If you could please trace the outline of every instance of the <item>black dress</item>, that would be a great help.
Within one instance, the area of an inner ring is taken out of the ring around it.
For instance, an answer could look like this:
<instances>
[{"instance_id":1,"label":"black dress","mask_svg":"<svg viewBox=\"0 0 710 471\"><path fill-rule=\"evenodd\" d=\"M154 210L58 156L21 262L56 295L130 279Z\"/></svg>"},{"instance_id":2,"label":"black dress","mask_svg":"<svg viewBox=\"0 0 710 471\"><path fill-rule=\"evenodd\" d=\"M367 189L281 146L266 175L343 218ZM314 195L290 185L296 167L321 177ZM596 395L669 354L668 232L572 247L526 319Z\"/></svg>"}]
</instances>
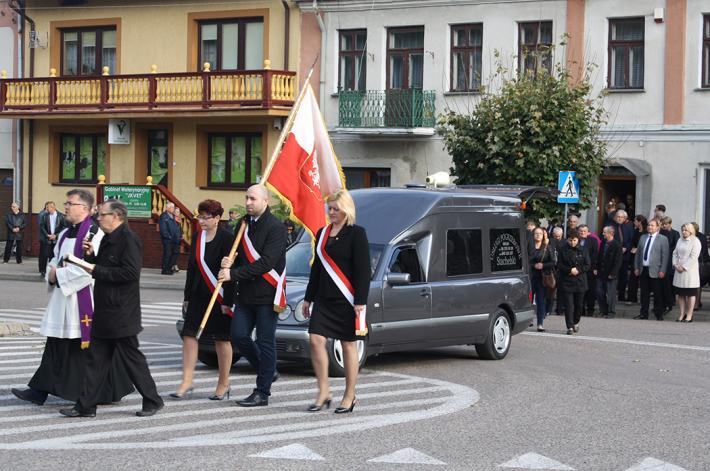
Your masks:
<instances>
[{"instance_id":1,"label":"black dress","mask_svg":"<svg viewBox=\"0 0 710 471\"><path fill-rule=\"evenodd\" d=\"M200 325L212 295L212 292L204 280L196 259L197 243L197 232L192 240L184 294L184 300L189 302L182 335L195 337ZM213 240L205 243L205 250L204 259L216 280L220 267L222 258L229 255L235 236L225 229L218 229ZM231 317L222 313L220 303L216 301L202 335L219 341L230 341L230 335ZM223 305L233 306L233 289L232 282L222 284L225 297Z\"/></svg>"},{"instance_id":2,"label":"black dress","mask_svg":"<svg viewBox=\"0 0 710 471\"><path fill-rule=\"evenodd\" d=\"M355 313L353 307L341 292L321 263L320 258L316 255L311 271L305 300L314 303L308 331L328 338L350 341L358 340L355 333ZM366 305L371 274L369 246L364 228L355 225L344 226L336 237L330 237L326 243L326 251L354 287L354 305ZM320 229L316 237L317 241L324 229Z\"/></svg>"}]
</instances>

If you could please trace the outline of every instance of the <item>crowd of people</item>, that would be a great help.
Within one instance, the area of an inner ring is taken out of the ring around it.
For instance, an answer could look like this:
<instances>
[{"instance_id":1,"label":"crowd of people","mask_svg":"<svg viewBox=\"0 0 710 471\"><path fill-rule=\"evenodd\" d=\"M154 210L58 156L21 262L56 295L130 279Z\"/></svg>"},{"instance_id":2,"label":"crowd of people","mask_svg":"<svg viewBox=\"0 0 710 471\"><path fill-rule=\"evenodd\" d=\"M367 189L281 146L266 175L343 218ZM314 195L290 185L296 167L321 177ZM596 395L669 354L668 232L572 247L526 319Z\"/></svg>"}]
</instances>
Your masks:
<instances>
[{"instance_id":1,"label":"crowd of people","mask_svg":"<svg viewBox=\"0 0 710 471\"><path fill-rule=\"evenodd\" d=\"M129 228L127 208L121 201L110 199L95 206L93 194L81 188L68 191L63 220L58 217L55 204L48 204L40 222L47 259L39 263L52 294L39 330L47 339L40 365L25 389L13 388L12 393L20 399L42 406L50 394L74 402L73 407L59 409L66 417L95 417L98 404L117 402L136 388L144 400L136 416L152 416L164 407L164 400L158 392L137 338L141 330L140 275L143 256L142 240ZM214 340L220 369L214 391L207 399L220 402L231 397L230 374L234 344L257 373L255 388L246 398L235 401L241 407L268 406L272 383L277 380L275 335L278 313L286 309L285 284L285 255L288 244L296 240L295 226L283 223L270 212L268 190L262 185L254 185L246 191L246 212L231 229L219 227L224 210L218 201L210 199L200 202L196 218L200 226L192 238L184 291L183 365L181 385L166 397L177 402L192 396L199 335ZM355 205L347 190L339 190L326 198L330 223L318 231L316 257L303 304L303 316L311 318L309 331L313 365L319 390L313 403L304 407L304 412L317 412L331 407L332 395L328 381L328 356L325 349L326 338L341 340L346 373L346 387L335 414L352 413L357 402L355 391L359 367L356 340L367 333L364 318L370 272L367 236L363 227L355 225ZM174 273L176 208L168 203L159 223L164 245L163 274ZM209 309L213 294L217 301Z\"/></svg>"},{"instance_id":2,"label":"crowd of people","mask_svg":"<svg viewBox=\"0 0 710 471\"><path fill-rule=\"evenodd\" d=\"M594 234L586 224L579 224L579 216L571 213L564 228L554 221L545 228L532 221L527 223L529 265L532 291L537 308L537 331L544 332L544 318L552 313L565 316L567 335L578 333L581 316L616 317L616 305L621 302L631 305L640 302L640 312L634 319L648 319L651 312L656 320L660 321L677 306L679 313L676 322L693 322L693 312L701 306L701 287L710 280L710 256L706 238L695 222L687 222L680 227L680 232L673 228L673 221L662 204L656 206L650 218L637 214L630 219L627 203L621 203L615 198L607 204L603 227L599 235ZM649 308L653 297L653 309Z\"/></svg>"}]
</instances>

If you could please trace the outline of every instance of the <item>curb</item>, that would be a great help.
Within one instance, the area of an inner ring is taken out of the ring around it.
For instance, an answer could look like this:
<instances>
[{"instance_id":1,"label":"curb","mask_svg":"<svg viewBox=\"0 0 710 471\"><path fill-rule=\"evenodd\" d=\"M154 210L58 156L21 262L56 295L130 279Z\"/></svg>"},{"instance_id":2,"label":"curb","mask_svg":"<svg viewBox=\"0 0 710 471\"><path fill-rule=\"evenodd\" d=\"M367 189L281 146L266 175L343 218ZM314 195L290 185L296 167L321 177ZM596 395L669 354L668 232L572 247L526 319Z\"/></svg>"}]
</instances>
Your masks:
<instances>
[{"instance_id":1,"label":"curb","mask_svg":"<svg viewBox=\"0 0 710 471\"><path fill-rule=\"evenodd\" d=\"M15 281L45 283L44 278L40 277L39 274L15 273L11 274L7 273L0 273L0 280ZM163 283L149 279L145 280L142 279L140 283L140 289L164 289L180 291L184 290L184 284L168 283Z\"/></svg>"}]
</instances>

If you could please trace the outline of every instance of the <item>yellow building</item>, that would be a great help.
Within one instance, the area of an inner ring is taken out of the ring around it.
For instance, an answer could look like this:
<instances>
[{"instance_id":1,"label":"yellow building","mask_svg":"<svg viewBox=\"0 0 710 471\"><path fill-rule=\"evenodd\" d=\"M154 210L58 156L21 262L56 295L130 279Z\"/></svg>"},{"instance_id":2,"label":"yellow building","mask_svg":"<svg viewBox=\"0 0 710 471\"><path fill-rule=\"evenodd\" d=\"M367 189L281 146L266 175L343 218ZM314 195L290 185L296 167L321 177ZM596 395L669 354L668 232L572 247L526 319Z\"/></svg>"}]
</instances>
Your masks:
<instances>
[{"instance_id":1,"label":"yellow building","mask_svg":"<svg viewBox=\"0 0 710 471\"><path fill-rule=\"evenodd\" d=\"M22 182L24 212L38 213L46 200L62 201L69 187L94 187L101 174L107 183L144 185L148 176L165 187L191 211L205 198L216 198L226 207L243 202L243 189L260 178L297 93L299 9L282 0L199 2L193 0L149 1L134 0L108 1L26 0L24 12L28 20L23 79L0 80L0 116L25 119Z\"/></svg>"}]
</instances>

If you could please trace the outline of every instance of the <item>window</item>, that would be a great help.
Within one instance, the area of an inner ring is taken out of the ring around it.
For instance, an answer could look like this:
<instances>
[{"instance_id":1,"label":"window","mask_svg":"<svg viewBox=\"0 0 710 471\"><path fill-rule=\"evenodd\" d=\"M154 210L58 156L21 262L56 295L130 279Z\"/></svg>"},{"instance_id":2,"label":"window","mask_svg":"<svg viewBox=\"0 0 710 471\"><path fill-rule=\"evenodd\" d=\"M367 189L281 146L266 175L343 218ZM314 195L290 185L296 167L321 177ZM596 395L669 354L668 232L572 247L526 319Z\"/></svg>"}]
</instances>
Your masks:
<instances>
[{"instance_id":1,"label":"window","mask_svg":"<svg viewBox=\"0 0 710 471\"><path fill-rule=\"evenodd\" d=\"M520 243L520 229L491 229L489 234L491 243L490 257L491 265L491 270L494 272L501 271L518 270L522 269L522 255Z\"/></svg>"},{"instance_id":2,"label":"window","mask_svg":"<svg viewBox=\"0 0 710 471\"><path fill-rule=\"evenodd\" d=\"M468 24L466 25L457 25L451 27L452 38L451 41L452 46L451 53L451 84L450 89L453 91L475 91L479 90L481 85L482 65L482 24Z\"/></svg>"},{"instance_id":3,"label":"window","mask_svg":"<svg viewBox=\"0 0 710 471\"><path fill-rule=\"evenodd\" d=\"M96 183L99 175L105 175L106 136L102 134L61 134L60 139L61 144L60 157L60 182L73 183Z\"/></svg>"},{"instance_id":4,"label":"window","mask_svg":"<svg viewBox=\"0 0 710 471\"><path fill-rule=\"evenodd\" d=\"M388 30L387 55L387 89L423 89L424 27L410 27L408 28L392 28Z\"/></svg>"},{"instance_id":5,"label":"window","mask_svg":"<svg viewBox=\"0 0 710 471\"><path fill-rule=\"evenodd\" d=\"M482 273L483 269L482 256L482 231L479 229L457 229L457 230L447 230L447 251L446 272L447 276L453 276Z\"/></svg>"},{"instance_id":6,"label":"window","mask_svg":"<svg viewBox=\"0 0 710 471\"><path fill-rule=\"evenodd\" d=\"M644 18L637 18L610 20L609 37L609 54L608 87L612 89L643 89L644 61Z\"/></svg>"},{"instance_id":7,"label":"window","mask_svg":"<svg viewBox=\"0 0 710 471\"><path fill-rule=\"evenodd\" d=\"M210 134L208 138L208 153L209 157L208 168L209 177L208 184L214 186L247 186L258 181L262 171L262 141L260 135L246 134L233 134Z\"/></svg>"},{"instance_id":8,"label":"window","mask_svg":"<svg viewBox=\"0 0 710 471\"><path fill-rule=\"evenodd\" d=\"M519 23L518 54L518 65L520 77L526 74L536 75L539 70L546 70L552 74L552 21L542 21L540 22L529 22Z\"/></svg>"},{"instance_id":9,"label":"window","mask_svg":"<svg viewBox=\"0 0 710 471\"><path fill-rule=\"evenodd\" d=\"M62 75L69 76L83 76L100 75L104 66L109 66L109 74L114 74L116 70L116 30L114 26L106 27L74 29L62 29Z\"/></svg>"},{"instance_id":10,"label":"window","mask_svg":"<svg viewBox=\"0 0 710 471\"><path fill-rule=\"evenodd\" d=\"M351 189L377 187L387 187L391 186L391 169L363 168L359 168L347 167L343 169L346 179L348 188Z\"/></svg>"},{"instance_id":11,"label":"window","mask_svg":"<svg viewBox=\"0 0 710 471\"><path fill-rule=\"evenodd\" d=\"M388 268L389 272L396 273L408 273L410 276L410 283L420 283L425 281L424 275L418 256L417 252L415 247L402 247L397 249L396 253L393 256Z\"/></svg>"},{"instance_id":12,"label":"window","mask_svg":"<svg viewBox=\"0 0 710 471\"><path fill-rule=\"evenodd\" d=\"M710 88L710 15L704 15L703 20L703 31L702 66L702 82L701 86L704 88Z\"/></svg>"},{"instance_id":13,"label":"window","mask_svg":"<svg viewBox=\"0 0 710 471\"><path fill-rule=\"evenodd\" d=\"M367 34L365 30L340 31L339 60L339 77L338 90L352 90L365 91L366 85L366 54Z\"/></svg>"},{"instance_id":14,"label":"window","mask_svg":"<svg viewBox=\"0 0 710 471\"><path fill-rule=\"evenodd\" d=\"M253 70L263 68L263 18L247 18L243 19L235 19L199 22L199 55L198 66L200 70L205 62L210 62L210 70Z\"/></svg>"},{"instance_id":15,"label":"window","mask_svg":"<svg viewBox=\"0 0 710 471\"><path fill-rule=\"evenodd\" d=\"M148 175L153 176L153 183L165 186L168 186L168 130L148 130Z\"/></svg>"}]
</instances>

